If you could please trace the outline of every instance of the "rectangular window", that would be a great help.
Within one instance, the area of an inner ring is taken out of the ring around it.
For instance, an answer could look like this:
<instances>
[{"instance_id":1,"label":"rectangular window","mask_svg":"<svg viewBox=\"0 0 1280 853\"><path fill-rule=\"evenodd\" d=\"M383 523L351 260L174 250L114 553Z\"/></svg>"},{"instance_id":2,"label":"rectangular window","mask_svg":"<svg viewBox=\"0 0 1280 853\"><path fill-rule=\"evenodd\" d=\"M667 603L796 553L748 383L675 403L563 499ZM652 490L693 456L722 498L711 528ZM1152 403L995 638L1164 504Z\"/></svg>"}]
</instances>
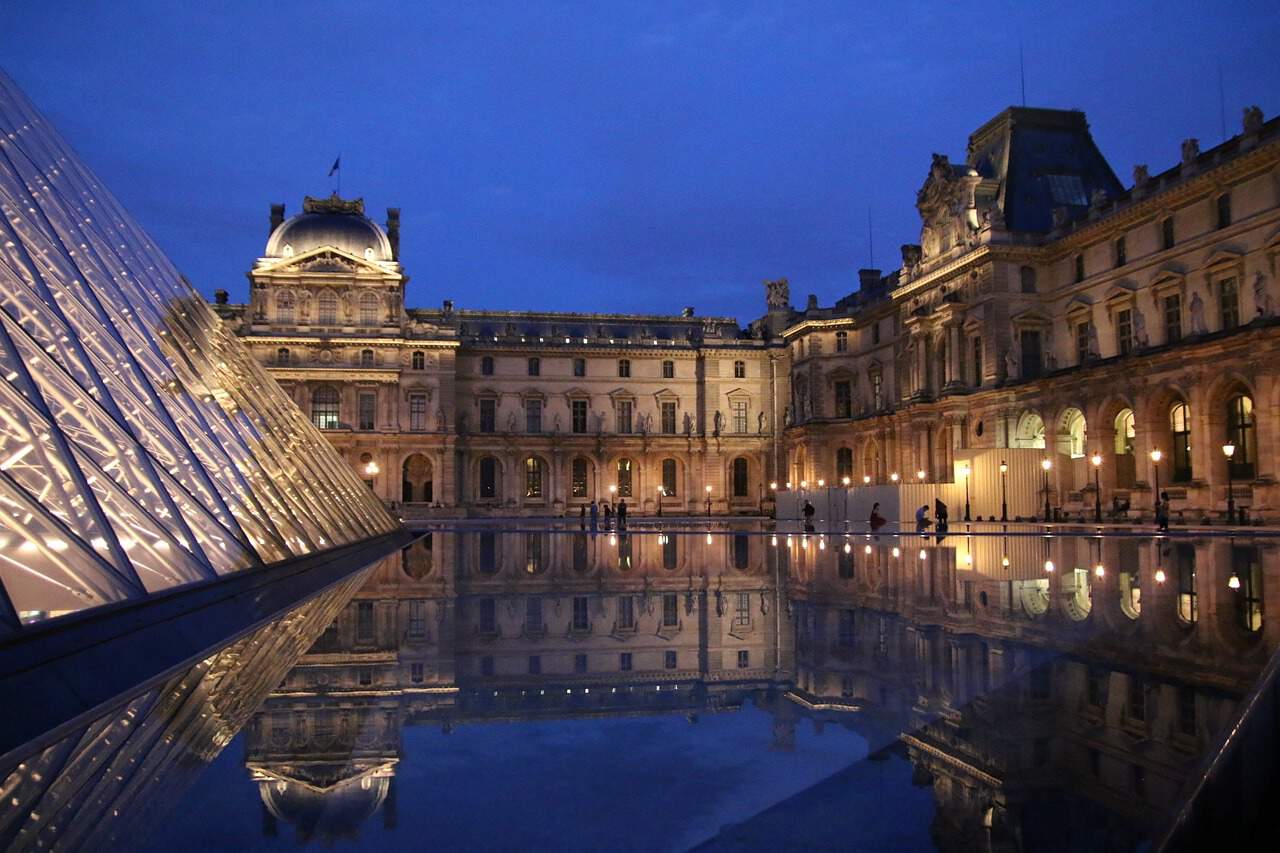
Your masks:
<instances>
[{"instance_id":1,"label":"rectangular window","mask_svg":"<svg viewBox=\"0 0 1280 853\"><path fill-rule=\"evenodd\" d=\"M634 609L634 602L630 596L620 596L617 600L617 627L621 630L629 630L635 628Z\"/></svg>"},{"instance_id":2,"label":"rectangular window","mask_svg":"<svg viewBox=\"0 0 1280 853\"><path fill-rule=\"evenodd\" d=\"M630 434L632 431L632 403L629 401L617 401L615 410L616 418L616 432L620 434Z\"/></svg>"},{"instance_id":3,"label":"rectangular window","mask_svg":"<svg viewBox=\"0 0 1280 853\"><path fill-rule=\"evenodd\" d=\"M1217 198L1217 228L1221 229L1229 226L1232 221L1231 198L1230 193L1225 193Z\"/></svg>"},{"instance_id":4,"label":"rectangular window","mask_svg":"<svg viewBox=\"0 0 1280 853\"><path fill-rule=\"evenodd\" d=\"M529 376L540 376L540 359L535 357L536 358L529 358L527 362L527 370Z\"/></svg>"},{"instance_id":5,"label":"rectangular window","mask_svg":"<svg viewBox=\"0 0 1280 853\"><path fill-rule=\"evenodd\" d=\"M360 430L373 430L375 425L376 396L371 393L361 393L358 398L358 422Z\"/></svg>"},{"instance_id":6,"label":"rectangular window","mask_svg":"<svg viewBox=\"0 0 1280 853\"><path fill-rule=\"evenodd\" d=\"M743 627L749 626L751 621L750 612L750 593L745 592L741 592L737 594L734 618L734 626Z\"/></svg>"},{"instance_id":7,"label":"rectangular window","mask_svg":"<svg viewBox=\"0 0 1280 853\"><path fill-rule=\"evenodd\" d=\"M626 672L632 670L632 653L620 653L619 667L620 671Z\"/></svg>"},{"instance_id":8,"label":"rectangular window","mask_svg":"<svg viewBox=\"0 0 1280 853\"><path fill-rule=\"evenodd\" d=\"M1122 236L1115 240L1115 262L1117 267L1123 267L1127 262L1127 255L1126 238Z\"/></svg>"},{"instance_id":9,"label":"rectangular window","mask_svg":"<svg viewBox=\"0 0 1280 853\"><path fill-rule=\"evenodd\" d=\"M662 483L664 496L675 496L677 493L677 464L675 459L668 458L663 460L662 465Z\"/></svg>"},{"instance_id":10,"label":"rectangular window","mask_svg":"<svg viewBox=\"0 0 1280 853\"><path fill-rule=\"evenodd\" d=\"M847 381L840 381L835 383L834 387L835 393L835 416L838 418L848 418L852 417L852 404L851 383Z\"/></svg>"},{"instance_id":11,"label":"rectangular window","mask_svg":"<svg viewBox=\"0 0 1280 853\"><path fill-rule=\"evenodd\" d=\"M582 358L575 358L573 361L573 375L576 377L581 377L586 376L586 360Z\"/></svg>"},{"instance_id":12,"label":"rectangular window","mask_svg":"<svg viewBox=\"0 0 1280 853\"><path fill-rule=\"evenodd\" d=\"M1109 674L1107 670L1097 667L1090 667L1087 674L1087 700L1090 706L1097 708L1105 708L1107 701Z\"/></svg>"},{"instance_id":13,"label":"rectangular window","mask_svg":"<svg viewBox=\"0 0 1280 853\"><path fill-rule=\"evenodd\" d=\"M1041 336L1039 330L1021 330L1019 339L1021 352L1021 369L1023 378L1030 378L1039 376L1042 370L1042 359Z\"/></svg>"},{"instance_id":14,"label":"rectangular window","mask_svg":"<svg viewBox=\"0 0 1280 853\"><path fill-rule=\"evenodd\" d=\"M871 329L872 345L878 345L881 341L881 334L879 321L872 324Z\"/></svg>"},{"instance_id":15,"label":"rectangular window","mask_svg":"<svg viewBox=\"0 0 1280 853\"><path fill-rule=\"evenodd\" d=\"M495 432L496 426L496 411L497 401L493 399L483 399L479 401L480 411L480 420L479 427L481 433L491 433Z\"/></svg>"},{"instance_id":16,"label":"rectangular window","mask_svg":"<svg viewBox=\"0 0 1280 853\"><path fill-rule=\"evenodd\" d=\"M374 618L374 603L369 601L359 601L357 605L357 623L356 638L358 642L373 642L375 625Z\"/></svg>"},{"instance_id":17,"label":"rectangular window","mask_svg":"<svg viewBox=\"0 0 1280 853\"><path fill-rule=\"evenodd\" d=\"M1219 284L1222 330L1235 329L1239 324L1239 305L1237 285L1234 277L1222 280Z\"/></svg>"},{"instance_id":18,"label":"rectangular window","mask_svg":"<svg viewBox=\"0 0 1280 853\"><path fill-rule=\"evenodd\" d=\"M737 664L738 668L743 669L749 668L750 662L749 650L739 650L737 658Z\"/></svg>"},{"instance_id":19,"label":"rectangular window","mask_svg":"<svg viewBox=\"0 0 1280 853\"><path fill-rule=\"evenodd\" d=\"M409 418L410 422L409 426L411 431L425 431L427 428L427 398L425 394L409 394Z\"/></svg>"},{"instance_id":20,"label":"rectangular window","mask_svg":"<svg viewBox=\"0 0 1280 853\"><path fill-rule=\"evenodd\" d=\"M572 433L587 433L588 404L587 400L571 400Z\"/></svg>"},{"instance_id":21,"label":"rectangular window","mask_svg":"<svg viewBox=\"0 0 1280 853\"><path fill-rule=\"evenodd\" d=\"M572 600L572 629L575 631L587 631L590 626L588 607L588 598L585 596L574 596Z\"/></svg>"},{"instance_id":22,"label":"rectangular window","mask_svg":"<svg viewBox=\"0 0 1280 853\"><path fill-rule=\"evenodd\" d=\"M1192 688L1181 686L1178 688L1177 703L1177 726L1179 734L1194 736L1197 730L1196 707L1196 694Z\"/></svg>"},{"instance_id":23,"label":"rectangular window","mask_svg":"<svg viewBox=\"0 0 1280 853\"><path fill-rule=\"evenodd\" d=\"M576 654L574 658L574 672L578 674L585 674L588 670L588 659L586 654Z\"/></svg>"},{"instance_id":24,"label":"rectangular window","mask_svg":"<svg viewBox=\"0 0 1280 853\"><path fill-rule=\"evenodd\" d=\"M371 686L373 680L371 667L360 667L358 671L358 680L360 686Z\"/></svg>"},{"instance_id":25,"label":"rectangular window","mask_svg":"<svg viewBox=\"0 0 1280 853\"><path fill-rule=\"evenodd\" d=\"M543 467L540 459L533 457L528 457L525 461L526 485L526 498L543 498ZM542 541L537 536L530 536L528 541Z\"/></svg>"},{"instance_id":26,"label":"rectangular window","mask_svg":"<svg viewBox=\"0 0 1280 853\"><path fill-rule=\"evenodd\" d=\"M1118 355L1126 355L1133 351L1133 335L1132 312L1129 308L1116 312L1116 346Z\"/></svg>"},{"instance_id":27,"label":"rectangular window","mask_svg":"<svg viewBox=\"0 0 1280 853\"><path fill-rule=\"evenodd\" d=\"M972 340L972 385L975 387L981 386L983 382L983 355L982 338L976 335Z\"/></svg>"},{"instance_id":28,"label":"rectangular window","mask_svg":"<svg viewBox=\"0 0 1280 853\"><path fill-rule=\"evenodd\" d=\"M677 651L666 651L664 654L664 668L670 670L675 670L677 667Z\"/></svg>"},{"instance_id":29,"label":"rectangular window","mask_svg":"<svg viewBox=\"0 0 1280 853\"><path fill-rule=\"evenodd\" d=\"M542 433L542 401L531 399L526 401L525 405L526 411L526 432L533 434Z\"/></svg>"},{"instance_id":30,"label":"rectangular window","mask_svg":"<svg viewBox=\"0 0 1280 853\"><path fill-rule=\"evenodd\" d=\"M676 594L672 593L665 593L662 599L662 623L664 627L675 627L679 624L678 607L678 598Z\"/></svg>"},{"instance_id":31,"label":"rectangular window","mask_svg":"<svg viewBox=\"0 0 1280 853\"><path fill-rule=\"evenodd\" d=\"M883 379L882 374L878 372L874 372L870 376L872 388L872 401L874 410L878 412L884 408Z\"/></svg>"},{"instance_id":32,"label":"rectangular window","mask_svg":"<svg viewBox=\"0 0 1280 853\"><path fill-rule=\"evenodd\" d=\"M1163 308L1165 332L1165 343L1170 344L1179 342L1182 337L1181 298L1180 294L1171 294L1164 297L1163 302Z\"/></svg>"},{"instance_id":33,"label":"rectangular window","mask_svg":"<svg viewBox=\"0 0 1280 853\"><path fill-rule=\"evenodd\" d=\"M426 608L427 602L423 600L410 600L408 604L408 637L416 639L420 639L426 637Z\"/></svg>"},{"instance_id":34,"label":"rectangular window","mask_svg":"<svg viewBox=\"0 0 1280 853\"><path fill-rule=\"evenodd\" d=\"M663 378L674 378L675 373L674 362L669 360L664 360L662 363L662 374Z\"/></svg>"},{"instance_id":35,"label":"rectangular window","mask_svg":"<svg viewBox=\"0 0 1280 853\"><path fill-rule=\"evenodd\" d=\"M730 403L734 432L738 434L744 434L748 432L748 402L744 400L737 400Z\"/></svg>"},{"instance_id":36,"label":"rectangular window","mask_svg":"<svg viewBox=\"0 0 1280 853\"><path fill-rule=\"evenodd\" d=\"M411 663L411 679L412 683L419 684L424 681L424 665L421 663Z\"/></svg>"},{"instance_id":37,"label":"rectangular window","mask_svg":"<svg viewBox=\"0 0 1280 853\"><path fill-rule=\"evenodd\" d=\"M677 419L675 402L662 402L660 405L660 420L661 431L663 434L672 435L676 434L676 429Z\"/></svg>"},{"instance_id":38,"label":"rectangular window","mask_svg":"<svg viewBox=\"0 0 1280 853\"><path fill-rule=\"evenodd\" d=\"M1082 253L1076 255L1074 261L1074 278L1075 282L1082 282L1085 277L1084 257Z\"/></svg>"},{"instance_id":39,"label":"rectangular window","mask_svg":"<svg viewBox=\"0 0 1280 853\"><path fill-rule=\"evenodd\" d=\"M855 611L848 609L841 609L839 613L838 636L838 646L846 648L852 648L855 644Z\"/></svg>"},{"instance_id":40,"label":"rectangular window","mask_svg":"<svg viewBox=\"0 0 1280 853\"><path fill-rule=\"evenodd\" d=\"M618 362L618 377L627 378L631 376L631 365L629 360L625 359L620 359Z\"/></svg>"},{"instance_id":41,"label":"rectangular window","mask_svg":"<svg viewBox=\"0 0 1280 853\"><path fill-rule=\"evenodd\" d=\"M734 378L746 378L746 365L744 361L734 361Z\"/></svg>"},{"instance_id":42,"label":"rectangular window","mask_svg":"<svg viewBox=\"0 0 1280 853\"><path fill-rule=\"evenodd\" d=\"M848 348L848 333L844 331L838 331L835 336L836 342L836 352L847 352Z\"/></svg>"},{"instance_id":43,"label":"rectangular window","mask_svg":"<svg viewBox=\"0 0 1280 853\"><path fill-rule=\"evenodd\" d=\"M580 458L574 460L572 464L572 497L577 498L583 498L587 497L588 491L588 465L586 460Z\"/></svg>"},{"instance_id":44,"label":"rectangular window","mask_svg":"<svg viewBox=\"0 0 1280 853\"><path fill-rule=\"evenodd\" d=\"M1146 696L1145 687L1141 679L1135 675L1129 675L1128 704L1127 708L1129 718L1136 721L1146 721Z\"/></svg>"},{"instance_id":45,"label":"rectangular window","mask_svg":"<svg viewBox=\"0 0 1280 853\"><path fill-rule=\"evenodd\" d=\"M541 631L543 627L543 613L542 600L537 597L529 597L526 601L526 630L530 633L536 633Z\"/></svg>"},{"instance_id":46,"label":"rectangular window","mask_svg":"<svg viewBox=\"0 0 1280 853\"><path fill-rule=\"evenodd\" d=\"M1174 218L1171 216L1162 220L1161 225L1161 240L1162 250L1168 250L1173 248L1175 243Z\"/></svg>"},{"instance_id":47,"label":"rectangular window","mask_svg":"<svg viewBox=\"0 0 1280 853\"><path fill-rule=\"evenodd\" d=\"M677 536L667 535L663 541L663 568L666 570L675 570L678 566L678 555Z\"/></svg>"}]
</instances>

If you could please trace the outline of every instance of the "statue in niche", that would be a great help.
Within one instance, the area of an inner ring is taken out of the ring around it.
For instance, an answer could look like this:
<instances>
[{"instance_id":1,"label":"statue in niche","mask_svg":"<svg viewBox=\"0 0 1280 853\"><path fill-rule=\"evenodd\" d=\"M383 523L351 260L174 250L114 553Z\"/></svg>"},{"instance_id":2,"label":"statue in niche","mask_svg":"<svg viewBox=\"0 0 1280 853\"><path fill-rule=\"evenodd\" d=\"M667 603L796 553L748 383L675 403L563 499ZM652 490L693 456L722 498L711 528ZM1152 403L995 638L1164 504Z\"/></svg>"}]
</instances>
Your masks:
<instances>
[{"instance_id":1,"label":"statue in niche","mask_svg":"<svg viewBox=\"0 0 1280 853\"><path fill-rule=\"evenodd\" d=\"M789 426L793 425L793 419L792 408L789 404L784 407L783 420L785 426Z\"/></svg>"},{"instance_id":2,"label":"statue in niche","mask_svg":"<svg viewBox=\"0 0 1280 853\"><path fill-rule=\"evenodd\" d=\"M1257 317L1264 319L1270 318L1273 312L1271 298L1266 286L1266 279L1261 271L1255 273L1253 284L1253 294Z\"/></svg>"},{"instance_id":3,"label":"statue in niche","mask_svg":"<svg viewBox=\"0 0 1280 853\"><path fill-rule=\"evenodd\" d=\"M690 413L685 412L683 416L683 434L687 436L692 435L693 429L693 421Z\"/></svg>"},{"instance_id":4,"label":"statue in niche","mask_svg":"<svg viewBox=\"0 0 1280 853\"><path fill-rule=\"evenodd\" d=\"M719 436L722 430L723 424L723 416L719 409L714 412L713 425L713 436Z\"/></svg>"},{"instance_id":5,"label":"statue in niche","mask_svg":"<svg viewBox=\"0 0 1280 853\"><path fill-rule=\"evenodd\" d=\"M1202 335L1206 333L1205 316L1205 312L1203 300L1198 291L1194 293L1190 303L1190 308L1191 330L1193 335Z\"/></svg>"},{"instance_id":6,"label":"statue in niche","mask_svg":"<svg viewBox=\"0 0 1280 853\"><path fill-rule=\"evenodd\" d=\"M447 427L447 420L445 411L442 405L437 409L436 426L438 432L445 432Z\"/></svg>"},{"instance_id":7,"label":"statue in niche","mask_svg":"<svg viewBox=\"0 0 1280 853\"><path fill-rule=\"evenodd\" d=\"M343 319L349 319L353 316L352 311L352 297L350 291L343 293L340 298L341 315Z\"/></svg>"},{"instance_id":8,"label":"statue in niche","mask_svg":"<svg viewBox=\"0 0 1280 853\"><path fill-rule=\"evenodd\" d=\"M604 424L604 414L600 412L595 412L593 415L595 423L595 431L598 433L602 433Z\"/></svg>"},{"instance_id":9,"label":"statue in niche","mask_svg":"<svg viewBox=\"0 0 1280 853\"><path fill-rule=\"evenodd\" d=\"M561 416L559 412L554 415L553 422L553 432L558 434L561 429Z\"/></svg>"},{"instance_id":10,"label":"statue in niche","mask_svg":"<svg viewBox=\"0 0 1280 853\"><path fill-rule=\"evenodd\" d=\"M517 426L517 419L514 412L510 412L508 417L507 426L507 431L511 433L515 433Z\"/></svg>"},{"instance_id":11,"label":"statue in niche","mask_svg":"<svg viewBox=\"0 0 1280 853\"><path fill-rule=\"evenodd\" d=\"M1142 311L1135 307L1133 311L1133 325L1135 341L1139 348L1146 348L1149 344L1149 339L1144 315Z\"/></svg>"},{"instance_id":12,"label":"statue in niche","mask_svg":"<svg viewBox=\"0 0 1280 853\"><path fill-rule=\"evenodd\" d=\"M1006 377L1010 379L1018 378L1020 370L1019 360L1014 348L1011 346L1006 349L1004 357Z\"/></svg>"},{"instance_id":13,"label":"statue in niche","mask_svg":"<svg viewBox=\"0 0 1280 853\"><path fill-rule=\"evenodd\" d=\"M758 413L757 422L757 428L758 434L763 434L765 430L765 419L766 421L765 413L762 411Z\"/></svg>"},{"instance_id":14,"label":"statue in niche","mask_svg":"<svg viewBox=\"0 0 1280 853\"><path fill-rule=\"evenodd\" d=\"M1099 338L1096 325L1090 320L1088 327L1088 332L1087 351L1090 358L1096 359L1101 357Z\"/></svg>"}]
</instances>

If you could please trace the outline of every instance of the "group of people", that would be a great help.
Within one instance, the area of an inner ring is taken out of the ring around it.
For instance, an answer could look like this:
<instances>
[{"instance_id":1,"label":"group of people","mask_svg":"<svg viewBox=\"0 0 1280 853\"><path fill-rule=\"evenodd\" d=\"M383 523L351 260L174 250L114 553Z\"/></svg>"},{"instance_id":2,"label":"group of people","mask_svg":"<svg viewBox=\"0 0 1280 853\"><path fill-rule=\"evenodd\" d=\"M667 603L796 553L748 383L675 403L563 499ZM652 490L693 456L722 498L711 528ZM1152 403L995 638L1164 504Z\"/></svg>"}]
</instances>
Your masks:
<instances>
[{"instance_id":1,"label":"group of people","mask_svg":"<svg viewBox=\"0 0 1280 853\"><path fill-rule=\"evenodd\" d=\"M929 508L927 504L920 506L915 513L917 532L924 531L932 525L937 533L946 533L949 528L949 512L947 504L939 499L935 499L934 512L934 519L931 523L928 516Z\"/></svg>"},{"instance_id":2,"label":"group of people","mask_svg":"<svg viewBox=\"0 0 1280 853\"><path fill-rule=\"evenodd\" d=\"M617 531L622 531L626 529L627 521L627 507L625 499L621 499L615 509L610 502L597 502L593 500L589 506L580 507L580 525L585 529L589 523L590 529L595 532L599 527L601 514L603 514L603 525L606 530L614 529L615 522Z\"/></svg>"}]
</instances>

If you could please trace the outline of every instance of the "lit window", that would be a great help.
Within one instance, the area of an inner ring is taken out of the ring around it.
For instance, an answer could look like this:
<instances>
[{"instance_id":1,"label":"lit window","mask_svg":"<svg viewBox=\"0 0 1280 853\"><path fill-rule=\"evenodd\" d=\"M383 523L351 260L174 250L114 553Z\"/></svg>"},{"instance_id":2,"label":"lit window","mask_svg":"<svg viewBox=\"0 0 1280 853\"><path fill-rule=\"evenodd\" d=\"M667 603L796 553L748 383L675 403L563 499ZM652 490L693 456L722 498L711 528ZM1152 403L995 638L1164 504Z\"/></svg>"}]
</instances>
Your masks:
<instances>
[{"instance_id":1,"label":"lit window","mask_svg":"<svg viewBox=\"0 0 1280 853\"><path fill-rule=\"evenodd\" d=\"M313 391L312 398L312 420L314 425L321 429L336 429L339 425L339 395L336 389L331 386L321 386Z\"/></svg>"}]
</instances>

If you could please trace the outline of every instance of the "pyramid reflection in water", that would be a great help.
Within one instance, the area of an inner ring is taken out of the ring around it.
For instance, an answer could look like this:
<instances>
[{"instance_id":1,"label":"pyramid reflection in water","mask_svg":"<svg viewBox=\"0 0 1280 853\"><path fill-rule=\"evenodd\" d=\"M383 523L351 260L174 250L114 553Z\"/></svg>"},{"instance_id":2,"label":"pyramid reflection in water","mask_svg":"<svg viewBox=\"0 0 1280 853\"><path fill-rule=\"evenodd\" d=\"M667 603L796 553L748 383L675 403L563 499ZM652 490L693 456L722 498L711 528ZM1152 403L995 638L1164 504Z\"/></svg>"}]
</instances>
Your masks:
<instances>
[{"instance_id":1,"label":"pyramid reflection in water","mask_svg":"<svg viewBox=\"0 0 1280 853\"><path fill-rule=\"evenodd\" d=\"M146 235L9 78L0 73L0 374L0 633L30 622L364 539L394 529L396 523L314 427L296 409Z\"/></svg>"}]
</instances>

